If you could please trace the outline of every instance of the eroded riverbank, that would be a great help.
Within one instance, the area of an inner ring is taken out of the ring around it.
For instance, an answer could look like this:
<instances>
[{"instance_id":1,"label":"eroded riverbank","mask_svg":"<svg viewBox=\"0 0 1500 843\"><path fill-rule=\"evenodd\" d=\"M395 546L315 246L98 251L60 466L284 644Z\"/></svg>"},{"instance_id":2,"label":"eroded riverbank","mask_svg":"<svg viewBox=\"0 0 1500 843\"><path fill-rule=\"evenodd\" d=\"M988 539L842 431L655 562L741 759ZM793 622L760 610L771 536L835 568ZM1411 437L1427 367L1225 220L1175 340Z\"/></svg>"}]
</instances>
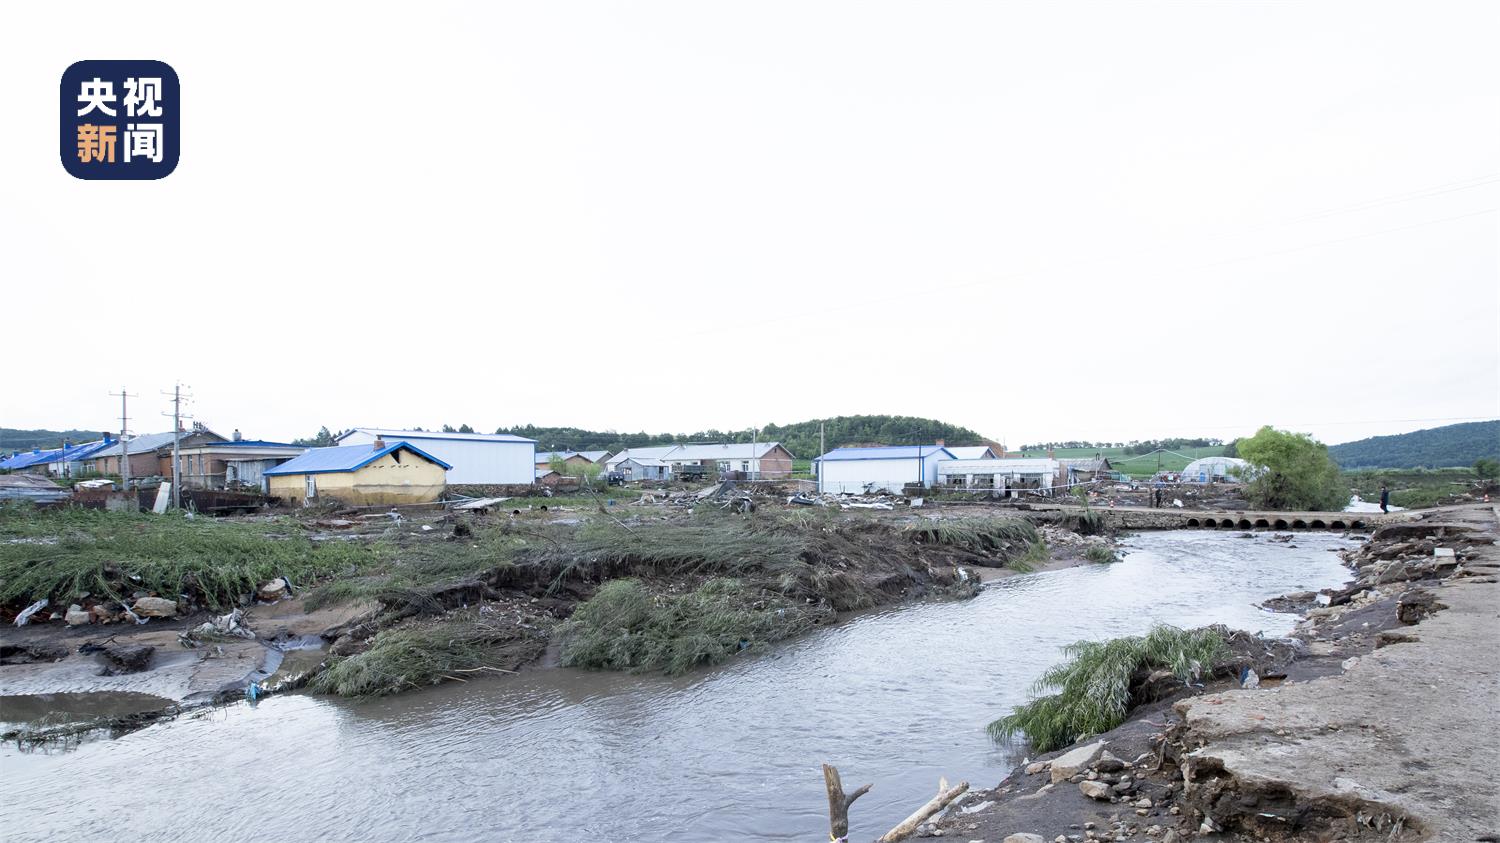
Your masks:
<instances>
[{"instance_id":1,"label":"eroded riverbank","mask_svg":"<svg viewBox=\"0 0 1500 843\"><path fill-rule=\"evenodd\" d=\"M1337 586L1349 576L1330 550L1353 544L1328 534L1298 535L1295 549L1262 534L1250 539L1198 532L1142 535L1126 541L1124 562L1003 578L972 600L877 609L730 663L675 678L562 670L525 672L499 681L456 683L413 694L356 703L301 693L191 714L112 741L93 742L65 755L23 755L7 747L2 822L31 840L63 833L106 834L123 822L140 833L170 840L253 833L306 838L562 840L584 835L603 840L712 839L790 840L827 834L818 764L827 760L876 787L857 807L859 828L884 830L926 798L939 776L997 782L1023 749L995 743L983 733L985 724L1025 698L1028 685L1073 640L1139 633L1158 621L1188 627L1216 621L1278 635L1292 629L1293 616L1266 614L1252 605L1277 594ZM200 780L182 776L187 769L213 771Z\"/></svg>"},{"instance_id":2,"label":"eroded riverbank","mask_svg":"<svg viewBox=\"0 0 1500 843\"><path fill-rule=\"evenodd\" d=\"M1329 591L1307 612L1295 635L1303 656L1285 667L1283 680L1240 689L1237 677L1222 678L1202 690L1184 689L1160 702L1140 706L1121 727L1014 769L994 788L984 787L958 801L938 827L960 839L1029 841L1146 840L1487 840L1500 825L1500 792L1489 775L1487 750L1500 736L1488 702L1500 693L1500 661L1494 647L1500 526L1491 506L1431 513L1419 523L1391 525L1357 551L1343 554L1359 576L1351 586Z\"/></svg>"}]
</instances>

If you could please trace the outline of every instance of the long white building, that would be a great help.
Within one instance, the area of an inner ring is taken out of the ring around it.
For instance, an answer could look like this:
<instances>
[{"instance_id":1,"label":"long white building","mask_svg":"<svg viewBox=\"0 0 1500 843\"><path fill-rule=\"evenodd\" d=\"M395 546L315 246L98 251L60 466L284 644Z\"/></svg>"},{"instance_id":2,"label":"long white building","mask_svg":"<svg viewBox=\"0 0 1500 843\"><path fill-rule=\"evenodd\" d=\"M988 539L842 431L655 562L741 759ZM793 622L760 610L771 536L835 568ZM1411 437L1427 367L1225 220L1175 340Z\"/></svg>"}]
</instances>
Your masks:
<instances>
[{"instance_id":1,"label":"long white building","mask_svg":"<svg viewBox=\"0 0 1500 843\"><path fill-rule=\"evenodd\" d=\"M935 445L838 448L815 459L819 492L835 493L889 492L899 494L908 484L929 487L938 481L938 465L954 456L944 447Z\"/></svg>"},{"instance_id":2,"label":"long white building","mask_svg":"<svg viewBox=\"0 0 1500 843\"><path fill-rule=\"evenodd\" d=\"M523 437L507 434L451 433L363 427L351 429L337 438L338 445L369 445L379 438L390 444L404 440L451 466L447 474L448 485L534 484L536 474L536 441Z\"/></svg>"}]
</instances>

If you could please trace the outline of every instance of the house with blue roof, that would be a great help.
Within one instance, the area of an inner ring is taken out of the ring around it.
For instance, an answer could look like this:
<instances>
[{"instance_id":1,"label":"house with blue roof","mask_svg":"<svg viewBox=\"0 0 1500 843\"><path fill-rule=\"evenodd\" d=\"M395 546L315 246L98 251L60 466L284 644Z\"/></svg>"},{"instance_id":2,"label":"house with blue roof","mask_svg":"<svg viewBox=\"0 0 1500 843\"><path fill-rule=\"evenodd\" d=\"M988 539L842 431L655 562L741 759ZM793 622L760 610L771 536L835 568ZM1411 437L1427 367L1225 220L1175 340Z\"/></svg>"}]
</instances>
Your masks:
<instances>
[{"instance_id":1,"label":"house with blue roof","mask_svg":"<svg viewBox=\"0 0 1500 843\"><path fill-rule=\"evenodd\" d=\"M307 449L303 454L264 472L269 494L288 503L308 505L327 500L353 505L391 505L428 503L438 500L446 489L450 464L406 441L387 442L379 437L373 443Z\"/></svg>"},{"instance_id":2,"label":"house with blue roof","mask_svg":"<svg viewBox=\"0 0 1500 843\"><path fill-rule=\"evenodd\" d=\"M940 442L929 445L847 447L834 449L814 460L819 492L857 494L885 492L899 494L908 485L930 487L936 483L939 462L954 459L953 454Z\"/></svg>"}]
</instances>

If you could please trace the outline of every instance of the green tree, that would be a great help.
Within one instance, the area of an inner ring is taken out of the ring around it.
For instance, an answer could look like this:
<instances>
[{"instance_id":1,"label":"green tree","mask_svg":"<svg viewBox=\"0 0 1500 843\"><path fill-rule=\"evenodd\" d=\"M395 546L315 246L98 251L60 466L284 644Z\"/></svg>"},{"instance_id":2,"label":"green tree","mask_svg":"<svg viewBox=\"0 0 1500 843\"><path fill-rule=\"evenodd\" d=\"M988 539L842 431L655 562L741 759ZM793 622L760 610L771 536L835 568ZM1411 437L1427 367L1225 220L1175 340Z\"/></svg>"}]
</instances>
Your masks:
<instances>
[{"instance_id":1,"label":"green tree","mask_svg":"<svg viewBox=\"0 0 1500 843\"><path fill-rule=\"evenodd\" d=\"M1476 474L1480 480L1494 480L1500 477L1500 462L1494 459L1484 458L1476 460L1473 467Z\"/></svg>"},{"instance_id":2,"label":"green tree","mask_svg":"<svg viewBox=\"0 0 1500 843\"><path fill-rule=\"evenodd\" d=\"M597 486L602 472L602 466L596 463L578 464L570 464L561 455L554 453L549 459L549 467L560 475L578 479L582 486Z\"/></svg>"},{"instance_id":3,"label":"green tree","mask_svg":"<svg viewBox=\"0 0 1500 843\"><path fill-rule=\"evenodd\" d=\"M1238 454L1251 465L1245 493L1252 505L1263 509L1329 511L1342 510L1349 498L1349 490L1341 478L1338 466L1329 455L1327 447L1306 434L1293 433L1264 426L1252 437L1237 441Z\"/></svg>"},{"instance_id":4,"label":"green tree","mask_svg":"<svg viewBox=\"0 0 1500 843\"><path fill-rule=\"evenodd\" d=\"M301 446L312 447L329 447L337 444L334 436L326 426L322 426L314 437L302 439L295 439L292 444Z\"/></svg>"}]
</instances>

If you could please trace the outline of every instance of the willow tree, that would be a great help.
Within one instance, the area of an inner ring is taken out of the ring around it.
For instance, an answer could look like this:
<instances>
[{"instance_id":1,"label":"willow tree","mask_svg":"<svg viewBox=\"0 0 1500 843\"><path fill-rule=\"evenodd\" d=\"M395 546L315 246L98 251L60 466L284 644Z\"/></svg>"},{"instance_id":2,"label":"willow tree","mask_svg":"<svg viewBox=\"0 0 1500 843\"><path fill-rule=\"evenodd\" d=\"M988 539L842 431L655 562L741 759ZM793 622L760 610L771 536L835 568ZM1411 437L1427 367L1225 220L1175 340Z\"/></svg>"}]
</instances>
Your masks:
<instances>
[{"instance_id":1,"label":"willow tree","mask_svg":"<svg viewBox=\"0 0 1500 843\"><path fill-rule=\"evenodd\" d=\"M1343 509L1349 498L1349 487L1341 479L1340 470L1329 454L1327 446L1304 434L1281 431L1265 425L1253 437L1237 440L1238 456L1251 464L1247 474L1246 495L1252 506L1265 509L1280 510L1337 511Z\"/></svg>"}]
</instances>

